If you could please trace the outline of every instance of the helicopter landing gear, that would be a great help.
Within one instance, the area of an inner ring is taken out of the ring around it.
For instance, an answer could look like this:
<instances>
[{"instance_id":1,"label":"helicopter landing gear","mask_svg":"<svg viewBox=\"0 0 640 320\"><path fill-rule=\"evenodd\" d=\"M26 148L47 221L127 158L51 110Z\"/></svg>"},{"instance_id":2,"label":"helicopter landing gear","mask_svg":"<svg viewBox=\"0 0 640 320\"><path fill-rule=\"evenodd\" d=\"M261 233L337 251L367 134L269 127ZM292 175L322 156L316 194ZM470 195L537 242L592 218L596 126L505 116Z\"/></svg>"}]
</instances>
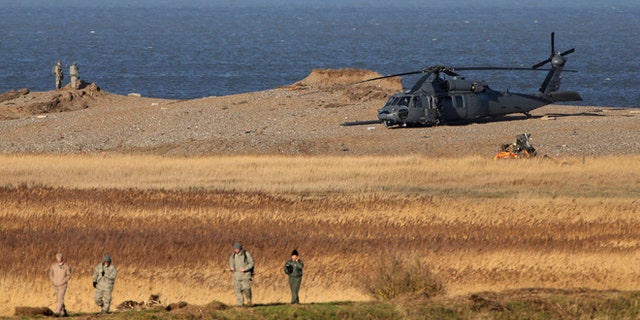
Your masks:
<instances>
[{"instance_id":1,"label":"helicopter landing gear","mask_svg":"<svg viewBox=\"0 0 640 320\"><path fill-rule=\"evenodd\" d=\"M527 118L531 118L532 116L529 112L525 112L523 113Z\"/></svg>"}]
</instances>

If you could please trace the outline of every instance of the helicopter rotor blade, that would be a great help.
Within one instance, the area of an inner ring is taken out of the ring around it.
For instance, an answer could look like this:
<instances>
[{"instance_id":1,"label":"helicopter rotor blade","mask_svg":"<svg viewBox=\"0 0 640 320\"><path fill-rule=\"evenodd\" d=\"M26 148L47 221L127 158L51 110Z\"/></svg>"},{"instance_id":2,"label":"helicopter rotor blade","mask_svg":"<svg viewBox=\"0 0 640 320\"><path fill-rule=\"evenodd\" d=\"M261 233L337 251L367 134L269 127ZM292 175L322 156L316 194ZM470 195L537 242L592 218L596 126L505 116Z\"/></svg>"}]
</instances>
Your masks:
<instances>
[{"instance_id":1,"label":"helicopter rotor blade","mask_svg":"<svg viewBox=\"0 0 640 320\"><path fill-rule=\"evenodd\" d=\"M551 32L550 39L550 48L551 50L549 58L532 66L532 69L536 69L547 63L551 62L556 53L555 50L555 32Z\"/></svg>"},{"instance_id":2,"label":"helicopter rotor blade","mask_svg":"<svg viewBox=\"0 0 640 320\"><path fill-rule=\"evenodd\" d=\"M575 52L575 48L574 48L567 50L560 54L560 56L564 56L569 54Z\"/></svg>"},{"instance_id":3,"label":"helicopter rotor blade","mask_svg":"<svg viewBox=\"0 0 640 320\"><path fill-rule=\"evenodd\" d=\"M426 81L434 72L435 71L431 71L424 75L417 81L416 82L409 92L415 92L419 90Z\"/></svg>"},{"instance_id":4,"label":"helicopter rotor blade","mask_svg":"<svg viewBox=\"0 0 640 320\"><path fill-rule=\"evenodd\" d=\"M552 55L551 57L547 59L532 66L532 69L536 69L545 64L551 62L551 61L555 55ZM571 48L573 49L570 49L558 54L560 56L564 56L572 53L575 52L575 48Z\"/></svg>"},{"instance_id":5,"label":"helicopter rotor blade","mask_svg":"<svg viewBox=\"0 0 640 320\"><path fill-rule=\"evenodd\" d=\"M451 70L446 70L450 68L446 68L442 66L433 66L420 70L394 74L364 80L356 83L362 83L377 80L394 77L396 77L408 75L412 75L424 73L429 73L429 75L435 71L438 71L449 72L451 76L455 76L459 75L457 74Z\"/></svg>"},{"instance_id":6,"label":"helicopter rotor blade","mask_svg":"<svg viewBox=\"0 0 640 320\"><path fill-rule=\"evenodd\" d=\"M454 69L450 68L446 68L440 71L446 74L446 75L454 77L459 76L461 76L456 72L452 70Z\"/></svg>"},{"instance_id":7,"label":"helicopter rotor blade","mask_svg":"<svg viewBox=\"0 0 640 320\"><path fill-rule=\"evenodd\" d=\"M551 57L547 59L534 65L530 68L535 69L536 69L546 64L547 63L551 62L552 58Z\"/></svg>"},{"instance_id":8,"label":"helicopter rotor blade","mask_svg":"<svg viewBox=\"0 0 640 320\"><path fill-rule=\"evenodd\" d=\"M353 84L358 84L383 79L408 75L425 74L413 87L412 91L419 89L429 76L434 73L444 73L449 76L455 77L460 75L457 71L487 70L523 71L549 71L552 69L539 69L537 68L551 61L552 57L535 65L530 68L520 67L459 67L461 68L439 66L437 65L424 69L415 71L400 73L377 77L357 82ZM562 55L571 53L576 50L572 49L564 52ZM577 72L579 71L565 69L564 72Z\"/></svg>"},{"instance_id":9,"label":"helicopter rotor blade","mask_svg":"<svg viewBox=\"0 0 640 320\"><path fill-rule=\"evenodd\" d=\"M418 71L414 71L402 73L393 74L379 77L369 79L358 82L356 83L362 83L371 81L384 79L386 78L397 77L401 76L418 74L426 72L425 70L420 70Z\"/></svg>"},{"instance_id":10,"label":"helicopter rotor blade","mask_svg":"<svg viewBox=\"0 0 640 320\"><path fill-rule=\"evenodd\" d=\"M495 70L516 71L549 71L552 69L539 69L535 68L515 67L464 67L460 68L455 68L455 70L463 71L474 70ZM573 70L568 70L566 69L562 71L573 72L577 72L579 71Z\"/></svg>"}]
</instances>

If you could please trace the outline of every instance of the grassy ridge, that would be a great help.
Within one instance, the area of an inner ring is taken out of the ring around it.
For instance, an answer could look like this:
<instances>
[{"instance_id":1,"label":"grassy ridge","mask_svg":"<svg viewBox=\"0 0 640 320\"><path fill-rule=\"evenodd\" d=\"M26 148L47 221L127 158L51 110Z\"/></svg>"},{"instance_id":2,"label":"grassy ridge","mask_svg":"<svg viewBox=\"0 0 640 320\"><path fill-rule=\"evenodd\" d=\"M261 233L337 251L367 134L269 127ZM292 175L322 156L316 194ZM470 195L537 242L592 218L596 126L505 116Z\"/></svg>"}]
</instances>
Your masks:
<instances>
[{"instance_id":1,"label":"grassy ridge","mask_svg":"<svg viewBox=\"0 0 640 320\"><path fill-rule=\"evenodd\" d=\"M362 282L371 275L373 263L395 256L425 265L443 281L448 298L483 291L496 291L531 287L635 290L640 284L638 274L640 227L638 195L637 157L492 162L476 158L444 160L415 157L327 158L241 157L191 159L120 156L0 156L0 270L6 271L0 278L0 290L5 298L0 314L10 314L16 305L51 305L54 299L44 271L57 250L65 252L75 271L67 299L70 310L93 310L89 274L104 252L111 253L120 272L113 301L141 300L159 291L167 302L183 301L203 305L214 299L232 305L233 296L229 274L224 272L232 241L242 241L257 259L256 303L281 303L288 300L288 289L280 267L293 247L299 246L307 266L301 297L304 303L342 300L369 301Z\"/></svg>"},{"instance_id":2,"label":"grassy ridge","mask_svg":"<svg viewBox=\"0 0 640 320\"><path fill-rule=\"evenodd\" d=\"M499 294L491 293L484 293L450 299L423 300L419 299L397 300L390 302L334 302L297 305L278 304L258 305L252 308L230 308L215 302L201 306L189 305L183 308L166 311L162 309L132 310L108 315L109 319L267 319L316 319L320 320L343 319L440 319L444 320L449 319L637 319L640 315L640 293L615 291L558 290L524 289ZM76 319L95 319L93 314L77 313L70 315Z\"/></svg>"}]
</instances>

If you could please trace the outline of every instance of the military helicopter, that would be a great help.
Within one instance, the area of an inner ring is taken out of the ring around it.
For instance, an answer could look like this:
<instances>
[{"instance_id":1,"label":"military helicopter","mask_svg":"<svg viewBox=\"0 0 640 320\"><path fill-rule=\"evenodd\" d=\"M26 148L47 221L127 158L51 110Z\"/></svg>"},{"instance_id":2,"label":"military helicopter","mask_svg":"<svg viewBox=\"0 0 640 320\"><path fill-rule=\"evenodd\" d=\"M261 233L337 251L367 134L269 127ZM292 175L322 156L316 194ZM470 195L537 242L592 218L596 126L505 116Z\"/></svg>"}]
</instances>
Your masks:
<instances>
[{"instance_id":1,"label":"military helicopter","mask_svg":"<svg viewBox=\"0 0 640 320\"><path fill-rule=\"evenodd\" d=\"M555 51L554 38L554 33L551 33L551 54L549 58L534 65L530 68L504 67L470 67L454 68L437 65L421 70L378 77L362 81L367 82L392 77L419 74L423 74L410 90L394 94L389 97L384 107L378 110L378 119L388 127L397 126L434 126L445 123L464 120L472 120L488 117L496 117L516 113L522 113L530 118L530 111L555 102L582 101L582 97L576 91L558 91L561 80L561 74L567 60L565 56L576 51L572 48L561 53ZM508 92L500 92L492 89L482 81L468 81L457 72L465 70L507 70L548 71L547 75L536 93L528 94ZM552 66L548 69L538 69L548 63ZM453 78L445 80L442 74ZM577 72L573 70L563 70L570 72Z\"/></svg>"}]
</instances>

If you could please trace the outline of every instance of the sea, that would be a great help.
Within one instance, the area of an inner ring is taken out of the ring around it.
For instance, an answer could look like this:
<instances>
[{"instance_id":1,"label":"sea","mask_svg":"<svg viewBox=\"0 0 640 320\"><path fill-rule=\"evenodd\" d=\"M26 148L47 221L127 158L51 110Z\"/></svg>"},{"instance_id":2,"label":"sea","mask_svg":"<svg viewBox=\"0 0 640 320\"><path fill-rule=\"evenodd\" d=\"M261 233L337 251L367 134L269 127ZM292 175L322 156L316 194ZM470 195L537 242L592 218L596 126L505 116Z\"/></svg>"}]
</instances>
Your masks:
<instances>
[{"instance_id":1,"label":"sea","mask_svg":"<svg viewBox=\"0 0 640 320\"><path fill-rule=\"evenodd\" d=\"M68 66L77 61L81 80L95 83L106 91L119 94L139 93L144 96L173 99L192 99L265 90L292 84L304 78L315 68L352 68L372 70L384 75L421 70L433 65L453 67L510 67L527 68L548 58L552 52L550 34L555 33L555 51L565 51L575 47L575 52L566 56L566 68L575 71L563 73L562 90L578 91L584 99L576 105L627 107L640 107L640 1L620 0L488 0L484 1L470 0L270 0L0 0L0 92L23 88L38 91L52 90L55 84L51 69L57 60L62 60L68 82ZM547 73L536 71L484 71L463 71L465 79L485 81L492 89L528 93L536 92ZM417 80L416 76L402 77L403 86L409 87Z\"/></svg>"}]
</instances>

